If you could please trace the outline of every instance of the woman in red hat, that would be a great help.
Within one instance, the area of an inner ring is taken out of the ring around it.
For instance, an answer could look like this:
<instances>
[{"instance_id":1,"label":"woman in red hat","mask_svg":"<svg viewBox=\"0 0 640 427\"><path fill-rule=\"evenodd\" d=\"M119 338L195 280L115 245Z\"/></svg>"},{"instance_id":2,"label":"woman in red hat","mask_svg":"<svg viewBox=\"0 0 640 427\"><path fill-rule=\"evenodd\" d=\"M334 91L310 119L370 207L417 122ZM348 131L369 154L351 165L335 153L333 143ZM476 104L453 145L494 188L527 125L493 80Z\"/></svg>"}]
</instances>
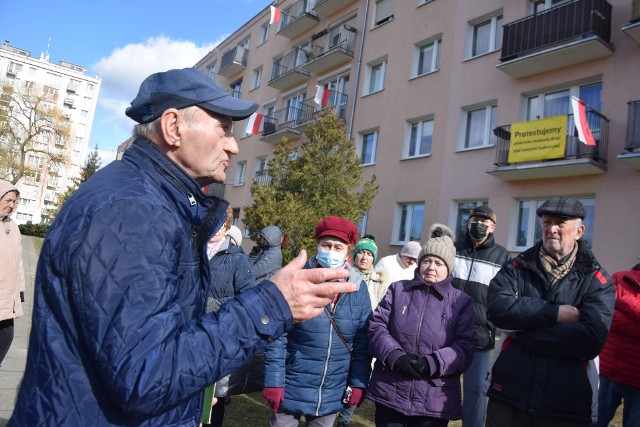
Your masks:
<instances>
[{"instance_id":1,"label":"woman in red hat","mask_svg":"<svg viewBox=\"0 0 640 427\"><path fill-rule=\"evenodd\" d=\"M268 425L276 427L295 426L303 414L308 426L319 427L333 426L336 414L344 406L360 405L369 380L371 369L367 334L368 322L372 311L368 291L361 274L347 262L358 240L358 230L354 224L340 217L328 216L317 224L315 234L317 253L309 259L306 268L343 268L349 271L349 282L359 284L358 290L354 293L337 295L333 302L325 307L325 313L313 319L294 325L293 329L267 347L265 358L265 386L263 394L274 412Z\"/></svg>"}]
</instances>

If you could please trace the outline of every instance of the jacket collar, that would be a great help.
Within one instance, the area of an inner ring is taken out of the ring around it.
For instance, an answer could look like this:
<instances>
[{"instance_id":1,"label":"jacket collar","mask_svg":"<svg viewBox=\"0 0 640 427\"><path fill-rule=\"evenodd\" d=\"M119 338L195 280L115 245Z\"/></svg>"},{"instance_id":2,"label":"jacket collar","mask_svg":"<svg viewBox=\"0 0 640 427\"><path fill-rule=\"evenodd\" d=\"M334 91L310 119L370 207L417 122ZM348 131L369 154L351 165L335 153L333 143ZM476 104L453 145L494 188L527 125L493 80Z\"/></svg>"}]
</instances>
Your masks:
<instances>
[{"instance_id":1,"label":"jacket collar","mask_svg":"<svg viewBox=\"0 0 640 427\"><path fill-rule=\"evenodd\" d=\"M438 296L441 299L445 298L453 288L452 285L453 276L450 274L443 280L432 285L428 286L422 277L416 274L409 284L409 288L413 289L417 289L426 288L428 292L431 292Z\"/></svg>"},{"instance_id":2,"label":"jacket collar","mask_svg":"<svg viewBox=\"0 0 640 427\"><path fill-rule=\"evenodd\" d=\"M591 251L584 242L578 240L578 249L575 262L572 270L590 270L599 269L600 266L595 257ZM516 257L517 261L526 265L532 269L538 269L539 265L539 253L542 246L542 241L539 242Z\"/></svg>"}]
</instances>

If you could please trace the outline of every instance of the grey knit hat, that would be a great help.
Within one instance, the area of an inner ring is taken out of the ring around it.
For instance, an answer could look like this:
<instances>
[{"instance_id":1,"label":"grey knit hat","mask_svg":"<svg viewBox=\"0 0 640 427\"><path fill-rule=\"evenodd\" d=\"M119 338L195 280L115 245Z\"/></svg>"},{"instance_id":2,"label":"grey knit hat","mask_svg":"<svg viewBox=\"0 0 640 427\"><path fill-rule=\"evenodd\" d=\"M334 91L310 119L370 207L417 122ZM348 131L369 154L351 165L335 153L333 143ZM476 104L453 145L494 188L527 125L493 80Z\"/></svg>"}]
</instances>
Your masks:
<instances>
[{"instance_id":1,"label":"grey knit hat","mask_svg":"<svg viewBox=\"0 0 640 427\"><path fill-rule=\"evenodd\" d=\"M421 249L420 243L416 241L408 241L403 247L400 253L401 256L406 256L410 258L417 259Z\"/></svg>"},{"instance_id":2,"label":"grey knit hat","mask_svg":"<svg viewBox=\"0 0 640 427\"><path fill-rule=\"evenodd\" d=\"M240 246L242 242L242 233L240 229L236 226L232 225L226 234L232 238L237 246Z\"/></svg>"},{"instance_id":3,"label":"grey knit hat","mask_svg":"<svg viewBox=\"0 0 640 427\"><path fill-rule=\"evenodd\" d=\"M454 244L455 236L452 230L446 225L438 223L434 223L431 227L429 231L430 236L420 252L418 259L418 265L425 256L430 255L436 256L442 259L447 266L449 274L452 274L455 266L456 250Z\"/></svg>"}]
</instances>

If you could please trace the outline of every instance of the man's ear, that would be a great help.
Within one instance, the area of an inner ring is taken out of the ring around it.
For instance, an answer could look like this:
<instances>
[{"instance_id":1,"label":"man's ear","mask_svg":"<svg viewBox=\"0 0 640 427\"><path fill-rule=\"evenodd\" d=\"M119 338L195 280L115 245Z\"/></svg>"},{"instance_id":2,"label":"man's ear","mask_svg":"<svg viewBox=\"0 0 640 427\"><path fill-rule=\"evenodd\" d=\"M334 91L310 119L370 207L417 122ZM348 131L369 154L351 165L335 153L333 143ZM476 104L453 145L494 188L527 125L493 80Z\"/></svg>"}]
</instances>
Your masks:
<instances>
[{"instance_id":1,"label":"man's ear","mask_svg":"<svg viewBox=\"0 0 640 427\"><path fill-rule=\"evenodd\" d=\"M160 126L163 139L166 144L174 148L179 148L181 143L181 132L180 127L185 125L177 109L173 108L166 109L160 118Z\"/></svg>"}]
</instances>

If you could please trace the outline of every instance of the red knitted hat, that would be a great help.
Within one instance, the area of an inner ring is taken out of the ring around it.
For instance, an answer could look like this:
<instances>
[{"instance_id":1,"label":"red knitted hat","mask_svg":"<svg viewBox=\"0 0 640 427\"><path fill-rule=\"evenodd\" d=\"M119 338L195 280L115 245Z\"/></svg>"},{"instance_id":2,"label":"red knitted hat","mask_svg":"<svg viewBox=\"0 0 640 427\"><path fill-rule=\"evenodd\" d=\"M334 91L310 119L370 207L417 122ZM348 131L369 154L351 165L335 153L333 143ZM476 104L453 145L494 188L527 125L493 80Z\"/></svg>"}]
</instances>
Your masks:
<instances>
[{"instance_id":1,"label":"red knitted hat","mask_svg":"<svg viewBox=\"0 0 640 427\"><path fill-rule=\"evenodd\" d=\"M356 225L349 221L340 217L334 216L328 216L320 221L316 226L315 237L316 240L324 236L331 236L339 239L346 243L355 245L357 243L359 234Z\"/></svg>"}]
</instances>

